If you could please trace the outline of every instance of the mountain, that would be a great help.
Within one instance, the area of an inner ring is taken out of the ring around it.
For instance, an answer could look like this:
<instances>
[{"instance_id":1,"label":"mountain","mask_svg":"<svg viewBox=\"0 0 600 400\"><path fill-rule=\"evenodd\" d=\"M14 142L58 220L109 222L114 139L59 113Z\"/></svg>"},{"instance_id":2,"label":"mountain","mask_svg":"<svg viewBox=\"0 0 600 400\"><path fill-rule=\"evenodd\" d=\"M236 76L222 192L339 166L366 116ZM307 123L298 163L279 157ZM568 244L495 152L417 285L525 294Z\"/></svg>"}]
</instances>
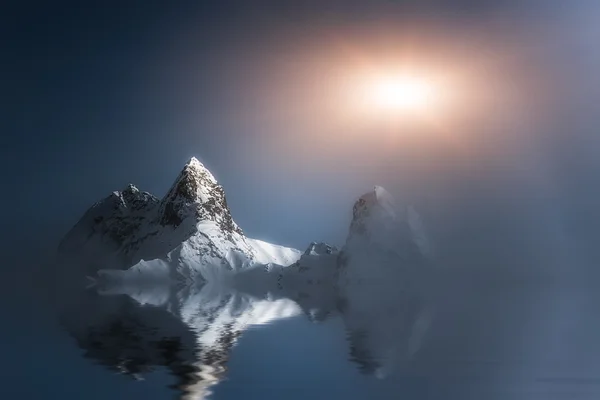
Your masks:
<instances>
[{"instance_id":1,"label":"mountain","mask_svg":"<svg viewBox=\"0 0 600 400\"><path fill-rule=\"evenodd\" d=\"M117 191L92 206L62 240L59 247L59 252L72 271L87 275L93 275L100 269L124 269L143 260L164 259L166 264L165 270L170 278L177 279L204 280L203 271L207 265L214 266L220 269L235 270L257 263L273 263L288 265L296 261L301 255L299 251L246 237L243 232L233 219L222 187L206 167L194 157L185 166L164 198L160 199L131 185L121 191Z\"/></svg>"},{"instance_id":2,"label":"mountain","mask_svg":"<svg viewBox=\"0 0 600 400\"><path fill-rule=\"evenodd\" d=\"M336 284L354 275L373 278L379 271L371 267L368 271L353 271L363 265L417 265L432 254L423 222L412 206L398 207L390 194L379 186L359 197L354 206L346 243L341 250L324 243L312 242L304 252L246 237L232 217L223 188L205 166L193 157L184 167L165 196L160 199L131 185L120 191L116 191L91 207L63 239L59 248L64 269L75 275L99 276L104 279L153 281L201 281L231 279L234 272L253 269L252 274L244 274L245 279L262 280L263 287L273 276L277 276L277 286L289 285L302 286L299 282L325 282Z\"/></svg>"},{"instance_id":3,"label":"mountain","mask_svg":"<svg viewBox=\"0 0 600 400\"><path fill-rule=\"evenodd\" d=\"M353 206L353 214L345 247L346 251L358 247L370 246L391 251L401 256L406 256L413 251L426 255L430 255L431 251L430 247L421 218L412 206L398 207L391 194L380 186L375 186L372 190L360 196Z\"/></svg>"},{"instance_id":4,"label":"mountain","mask_svg":"<svg viewBox=\"0 0 600 400\"><path fill-rule=\"evenodd\" d=\"M338 259L338 284L345 280L379 280L382 276L389 278L391 274L401 281L406 281L406 275L412 270L417 270L424 267L432 256L431 245L428 241L422 221L420 217L412 206L397 206L392 196L383 187L375 186L373 190L362 195L355 203L353 207L352 218L346 242Z\"/></svg>"},{"instance_id":5,"label":"mountain","mask_svg":"<svg viewBox=\"0 0 600 400\"><path fill-rule=\"evenodd\" d=\"M243 237L238 228L229 230L212 225L211 229L222 235L219 243L231 243L222 239L227 231L236 244L242 240L252 246L252 259L238 247L234 250L224 247L215 249L213 257L204 257L196 250L206 245L206 240L212 238L205 235L206 223L198 223L198 233L190 237L165 255L155 259L141 260L126 270L104 268L96 271L97 278L102 282L110 282L114 285L132 285L179 281L183 277L191 280L217 282L221 285L252 294L258 297L283 297L294 300L302 306L305 302L305 294L317 290L320 304L332 304L331 296L322 295L327 292L338 293L351 292L352 296L363 291L351 289L354 284L361 286L363 282L374 282L379 285L391 285L397 289L406 287L426 273L430 263L429 245L421 219L413 207L398 207L390 194L381 187L376 187L371 191L360 196L354 205L346 243L341 250L325 243L312 242L303 253ZM319 309L307 304L304 311L318 320L331 312L327 309ZM227 219L226 227L238 227ZM186 219L196 220L196 213ZM176 215L186 215L190 211L185 211ZM166 198L170 199L172 190Z\"/></svg>"}]
</instances>

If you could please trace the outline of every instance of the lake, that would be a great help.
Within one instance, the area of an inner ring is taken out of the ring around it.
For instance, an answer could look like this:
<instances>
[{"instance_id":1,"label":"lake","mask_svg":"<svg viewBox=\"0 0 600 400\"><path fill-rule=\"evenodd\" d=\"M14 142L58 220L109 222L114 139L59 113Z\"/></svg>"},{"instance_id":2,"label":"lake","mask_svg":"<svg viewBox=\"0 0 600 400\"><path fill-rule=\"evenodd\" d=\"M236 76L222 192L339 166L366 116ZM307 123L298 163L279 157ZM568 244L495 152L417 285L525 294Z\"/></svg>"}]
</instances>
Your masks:
<instances>
[{"instance_id":1,"label":"lake","mask_svg":"<svg viewBox=\"0 0 600 400\"><path fill-rule=\"evenodd\" d=\"M392 292L367 299L363 295L339 305L327 298L262 298L216 287L141 287L127 294L112 293L105 288L61 287L47 278L31 279L43 267L31 268L36 252L22 257L23 269L3 279L4 321L0 345L4 357L0 398L127 399L205 399L339 399L593 399L600 395L600 319L596 316L600 297L594 282L588 279L548 279L526 275L504 279L462 271L442 273L425 299ZM379 293L389 289L370 287L367 293Z\"/></svg>"}]
</instances>

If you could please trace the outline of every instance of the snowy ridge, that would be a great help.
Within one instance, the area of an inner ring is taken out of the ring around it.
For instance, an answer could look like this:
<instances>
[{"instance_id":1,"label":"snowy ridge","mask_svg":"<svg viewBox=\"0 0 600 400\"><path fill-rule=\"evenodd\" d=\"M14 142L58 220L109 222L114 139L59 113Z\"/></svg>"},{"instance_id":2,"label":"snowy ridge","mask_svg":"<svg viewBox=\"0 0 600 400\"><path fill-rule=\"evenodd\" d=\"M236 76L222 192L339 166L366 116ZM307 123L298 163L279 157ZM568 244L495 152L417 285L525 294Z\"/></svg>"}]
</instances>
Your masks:
<instances>
[{"instance_id":1,"label":"snowy ridge","mask_svg":"<svg viewBox=\"0 0 600 400\"><path fill-rule=\"evenodd\" d=\"M269 263L273 263L286 266L296 261L301 256L301 252L298 250L270 243L255 239L246 239L254 251L254 258L256 262L264 264Z\"/></svg>"}]
</instances>

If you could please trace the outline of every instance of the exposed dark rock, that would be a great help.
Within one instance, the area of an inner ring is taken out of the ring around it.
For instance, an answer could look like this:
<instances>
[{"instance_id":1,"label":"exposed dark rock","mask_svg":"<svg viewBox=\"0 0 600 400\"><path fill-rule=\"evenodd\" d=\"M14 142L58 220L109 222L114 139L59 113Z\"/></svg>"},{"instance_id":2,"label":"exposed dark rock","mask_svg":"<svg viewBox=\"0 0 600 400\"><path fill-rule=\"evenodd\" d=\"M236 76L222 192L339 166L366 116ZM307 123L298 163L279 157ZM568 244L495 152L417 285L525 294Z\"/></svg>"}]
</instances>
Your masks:
<instances>
[{"instance_id":1,"label":"exposed dark rock","mask_svg":"<svg viewBox=\"0 0 600 400\"><path fill-rule=\"evenodd\" d=\"M191 215L198 220L215 221L226 234L236 232L242 236L242 231L234 222L227 204L225 193L221 185L217 182L209 171L196 159L192 159L184 168L167 194L161 202L159 213L159 221L162 226L170 225L175 227L179 226L186 217Z\"/></svg>"},{"instance_id":2,"label":"exposed dark rock","mask_svg":"<svg viewBox=\"0 0 600 400\"><path fill-rule=\"evenodd\" d=\"M308 255L315 255L336 254L339 252L339 249L336 247L323 242L312 242L303 254Z\"/></svg>"}]
</instances>

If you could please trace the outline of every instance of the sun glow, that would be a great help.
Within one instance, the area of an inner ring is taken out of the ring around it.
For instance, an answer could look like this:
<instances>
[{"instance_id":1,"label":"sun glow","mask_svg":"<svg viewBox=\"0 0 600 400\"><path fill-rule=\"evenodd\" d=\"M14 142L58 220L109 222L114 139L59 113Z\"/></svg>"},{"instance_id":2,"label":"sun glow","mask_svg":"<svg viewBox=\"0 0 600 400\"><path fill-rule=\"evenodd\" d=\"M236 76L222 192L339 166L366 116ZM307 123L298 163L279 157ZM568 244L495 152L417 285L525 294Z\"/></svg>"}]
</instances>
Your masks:
<instances>
[{"instance_id":1,"label":"sun glow","mask_svg":"<svg viewBox=\"0 0 600 400\"><path fill-rule=\"evenodd\" d=\"M375 79L370 84L368 89L368 96L370 101L379 109L394 111L405 111L418 112L425 111L433 106L436 98L436 91L433 83L425 79L407 75L405 76L392 76Z\"/></svg>"}]
</instances>

